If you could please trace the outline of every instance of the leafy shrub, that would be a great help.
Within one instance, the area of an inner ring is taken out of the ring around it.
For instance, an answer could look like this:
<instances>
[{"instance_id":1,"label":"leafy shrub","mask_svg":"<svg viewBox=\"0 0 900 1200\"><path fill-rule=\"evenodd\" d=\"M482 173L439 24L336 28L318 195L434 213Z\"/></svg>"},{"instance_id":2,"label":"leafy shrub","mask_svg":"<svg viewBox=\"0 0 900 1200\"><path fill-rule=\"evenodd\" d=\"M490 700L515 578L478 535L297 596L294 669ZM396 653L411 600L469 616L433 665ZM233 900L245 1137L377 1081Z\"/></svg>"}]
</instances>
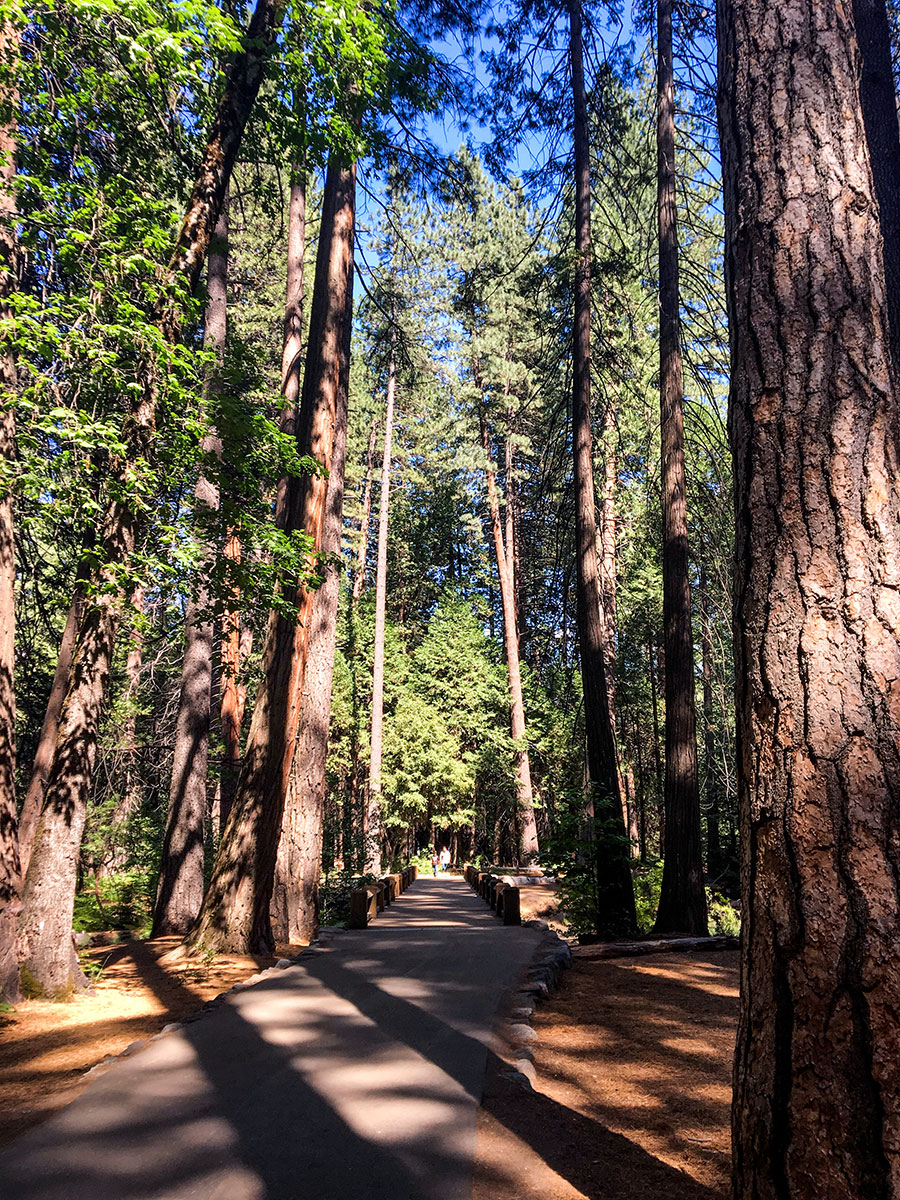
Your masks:
<instances>
[{"instance_id":1,"label":"leafy shrub","mask_svg":"<svg viewBox=\"0 0 900 1200\"><path fill-rule=\"evenodd\" d=\"M740 914L733 906L727 897L707 889L707 895L710 929L711 934L734 937L740 935L741 921Z\"/></svg>"}]
</instances>

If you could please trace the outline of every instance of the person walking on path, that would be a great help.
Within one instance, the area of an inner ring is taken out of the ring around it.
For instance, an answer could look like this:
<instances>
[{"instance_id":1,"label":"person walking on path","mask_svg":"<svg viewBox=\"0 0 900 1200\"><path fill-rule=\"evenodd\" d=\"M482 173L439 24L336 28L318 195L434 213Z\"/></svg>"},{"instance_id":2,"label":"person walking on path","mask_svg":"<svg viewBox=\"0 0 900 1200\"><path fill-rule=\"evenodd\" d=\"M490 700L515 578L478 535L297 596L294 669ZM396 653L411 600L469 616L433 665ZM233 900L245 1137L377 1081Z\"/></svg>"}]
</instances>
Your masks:
<instances>
[{"instance_id":1,"label":"person walking on path","mask_svg":"<svg viewBox=\"0 0 900 1200\"><path fill-rule=\"evenodd\" d=\"M442 872L446 873L449 869L451 858L449 848L445 846L441 852L440 859Z\"/></svg>"},{"instance_id":2,"label":"person walking on path","mask_svg":"<svg viewBox=\"0 0 900 1200\"><path fill-rule=\"evenodd\" d=\"M434 850L431 857L431 861L433 876L436 877L438 870L439 858L436 850Z\"/></svg>"}]
</instances>

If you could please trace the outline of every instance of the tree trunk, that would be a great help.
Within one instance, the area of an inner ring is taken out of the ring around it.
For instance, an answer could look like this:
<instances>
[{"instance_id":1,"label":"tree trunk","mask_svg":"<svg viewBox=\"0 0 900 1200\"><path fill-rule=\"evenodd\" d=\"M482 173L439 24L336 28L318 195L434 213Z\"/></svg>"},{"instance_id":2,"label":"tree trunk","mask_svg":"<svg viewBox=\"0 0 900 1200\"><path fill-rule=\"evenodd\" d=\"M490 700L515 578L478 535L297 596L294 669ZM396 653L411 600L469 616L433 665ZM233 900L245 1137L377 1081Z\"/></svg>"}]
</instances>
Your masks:
<instances>
[{"instance_id":1,"label":"tree trunk","mask_svg":"<svg viewBox=\"0 0 900 1200\"><path fill-rule=\"evenodd\" d=\"M284 320L281 377L282 407L280 425L283 432L296 436L302 383L303 343L304 272L306 243L306 179L295 164L292 170L289 204L288 239L286 270L286 296ZM276 503L276 523L282 528L285 522L288 485L287 477L279 481Z\"/></svg>"},{"instance_id":2,"label":"tree trunk","mask_svg":"<svg viewBox=\"0 0 900 1200\"><path fill-rule=\"evenodd\" d=\"M896 597L900 565L900 432L890 350L878 214L858 93L860 60L848 7L807 0L774 9L766 0L719 0L720 121L726 220L726 273L731 333L730 435L735 464L736 566L734 614L742 880L742 986L735 1068L733 1181L735 1200L886 1200L900 1196L900 1060L897 1013L900 1003L900 852L898 848L900 624Z\"/></svg>"},{"instance_id":3,"label":"tree trunk","mask_svg":"<svg viewBox=\"0 0 900 1200\"><path fill-rule=\"evenodd\" d=\"M271 951L274 947L269 914L276 856L297 731L315 592L295 582L284 582L285 599L297 607L297 621L272 610L262 656L262 674L231 814L221 841L201 912L186 942L236 952ZM355 166L345 168L332 160L327 172L297 439L299 453L313 456L327 472L331 464L340 382L341 351L348 289L352 289L355 185ZM328 479L319 473L290 478L286 496L284 526L287 531L305 530L317 554L320 549Z\"/></svg>"},{"instance_id":4,"label":"tree trunk","mask_svg":"<svg viewBox=\"0 0 900 1200\"><path fill-rule=\"evenodd\" d=\"M76 635L84 605L84 588L82 576L86 568L81 568L63 634L55 671L41 728L30 782L21 810L19 822L19 846L22 875L26 874L31 855L35 832L43 801L44 789L51 765L58 732L60 713L65 694L74 653Z\"/></svg>"},{"instance_id":5,"label":"tree trunk","mask_svg":"<svg viewBox=\"0 0 900 1200\"><path fill-rule=\"evenodd\" d=\"M890 342L895 371L900 371L900 126L892 62L891 34L885 0L853 0L853 15L862 62L859 90L875 193L878 201L885 273L886 299Z\"/></svg>"},{"instance_id":6,"label":"tree trunk","mask_svg":"<svg viewBox=\"0 0 900 1200\"><path fill-rule=\"evenodd\" d=\"M341 355L340 383L336 401L335 430L322 535L322 552L329 557L323 581L315 596L300 719L277 854L270 917L276 942L308 944L316 935L319 918L319 882L321 874L326 790L326 769L341 572L339 562L341 546L352 314L352 289L348 289Z\"/></svg>"},{"instance_id":7,"label":"tree trunk","mask_svg":"<svg viewBox=\"0 0 900 1200\"><path fill-rule=\"evenodd\" d=\"M385 418L385 430L382 462L376 573L376 596L373 655L373 686L371 715L370 762L366 824L365 869L368 874L381 875L381 776L382 754L385 629L386 614L387 559L390 489L390 479L395 387L395 330L392 326Z\"/></svg>"},{"instance_id":8,"label":"tree trunk","mask_svg":"<svg viewBox=\"0 0 900 1200\"><path fill-rule=\"evenodd\" d=\"M701 569L700 584L702 672L703 687L705 797L707 817L707 872L714 879L721 869L721 844L719 824L720 819L717 784L714 765L715 753L715 734L713 718L712 679L712 644L710 611L705 570Z\"/></svg>"},{"instance_id":9,"label":"tree trunk","mask_svg":"<svg viewBox=\"0 0 900 1200\"><path fill-rule=\"evenodd\" d=\"M516 623L512 546L509 542L505 544L495 474L491 461L490 443L484 412L481 405L479 415L482 446L485 454L485 470L488 499L503 612L504 641L509 679L511 734L518 747L516 754L516 782L520 860L527 865L536 859L539 849L531 780L520 667L518 633ZM507 537L511 532L511 522L507 523Z\"/></svg>"},{"instance_id":10,"label":"tree trunk","mask_svg":"<svg viewBox=\"0 0 900 1200\"><path fill-rule=\"evenodd\" d=\"M186 933L199 912L203 896L204 872L204 831L207 808L207 785L214 628L206 612L209 600L206 584L200 583L196 601L187 603L185 613L185 644L170 787L169 804L153 925L153 937ZM207 301L204 330L204 349L214 355L217 367L206 383L208 402L221 390L227 333L228 226L227 203L222 208L210 248L207 273ZM217 487L201 470L194 492L196 509L216 512L221 499ZM221 442L214 429L202 440L201 449L204 455L221 454ZM201 567L201 579L207 568L208 563ZM220 821L222 801L220 790Z\"/></svg>"},{"instance_id":11,"label":"tree trunk","mask_svg":"<svg viewBox=\"0 0 900 1200\"><path fill-rule=\"evenodd\" d=\"M679 302L679 273L675 165L675 119L672 26L673 0L657 0L658 29L657 122L659 269L661 446L661 482L663 529L663 618L666 662L665 679L665 822L664 865L659 905L654 928L657 933L680 932L703 937L709 932L703 873L699 781L697 760L694 667L688 549Z\"/></svg>"},{"instance_id":12,"label":"tree trunk","mask_svg":"<svg viewBox=\"0 0 900 1200\"><path fill-rule=\"evenodd\" d=\"M360 521L360 544L357 557L357 565L352 588L353 601L358 601L361 596L364 585L366 561L368 548L371 499L377 431L377 415L372 418L367 454L367 465L363 497L363 506Z\"/></svg>"},{"instance_id":13,"label":"tree trunk","mask_svg":"<svg viewBox=\"0 0 900 1200\"><path fill-rule=\"evenodd\" d=\"M136 769L137 747L137 700L139 693L143 654L144 587L139 584L132 593L131 606L136 618L132 630L132 638L125 667L126 687L125 703L126 707L121 744L124 763L124 776L122 782L122 794L114 809L111 820L111 843L101 862L97 864L96 873L100 877L112 875L124 870L127 860L125 848L121 843L122 827L139 808L141 801L140 779Z\"/></svg>"},{"instance_id":14,"label":"tree trunk","mask_svg":"<svg viewBox=\"0 0 900 1200\"><path fill-rule=\"evenodd\" d=\"M52 995L83 983L70 939L80 839L93 778L99 723L123 601L118 568L127 563L134 550L139 514L118 498L109 505L103 529L105 567L99 572L97 587L81 621L67 694L62 706L57 742L24 890L19 932L24 944L24 962L35 984ZM276 0L258 0L246 37L247 49L236 57L231 67L172 258L163 280L154 316L166 340L178 338L183 312L182 295L192 292L202 268L247 121L262 80L265 62L276 33ZM123 426L124 451L110 466L119 492L126 497L132 489L138 465L150 452L158 406L151 363L143 363L144 386Z\"/></svg>"},{"instance_id":15,"label":"tree trunk","mask_svg":"<svg viewBox=\"0 0 900 1200\"><path fill-rule=\"evenodd\" d=\"M21 875L16 814L15 777L15 567L14 498L11 483L16 455L15 427L16 367L11 341L0 347L0 463L5 479L0 485L0 999L15 1000L19 998L18 972L15 952L16 928L21 898ZM10 328L13 318L9 300L16 283L15 181L17 144L14 114L18 105L18 92L13 82L4 98L7 109L5 125L0 131L0 319ZM18 76L19 32L12 20L6 19L0 28L0 58L13 81Z\"/></svg>"},{"instance_id":16,"label":"tree trunk","mask_svg":"<svg viewBox=\"0 0 900 1200\"><path fill-rule=\"evenodd\" d=\"M246 688L241 679L241 667L245 659L241 647L243 633L241 627L240 590L234 587L230 592L228 607L223 619L221 641L220 717L223 752L219 786L219 834L224 831L231 809L240 767L240 742ZM237 529L228 529L223 550L225 557L236 563L240 562L242 550L240 535Z\"/></svg>"},{"instance_id":17,"label":"tree trunk","mask_svg":"<svg viewBox=\"0 0 900 1200\"><path fill-rule=\"evenodd\" d=\"M583 61L581 0L569 0L570 40L574 111L576 259L573 358L573 437L576 502L576 550L578 573L578 626L584 699L588 775L594 814L598 931L603 937L631 934L636 928L634 897L617 774L614 734L610 722L605 673L604 631L601 615L591 429L590 326L591 280L590 191L590 159Z\"/></svg>"}]
</instances>

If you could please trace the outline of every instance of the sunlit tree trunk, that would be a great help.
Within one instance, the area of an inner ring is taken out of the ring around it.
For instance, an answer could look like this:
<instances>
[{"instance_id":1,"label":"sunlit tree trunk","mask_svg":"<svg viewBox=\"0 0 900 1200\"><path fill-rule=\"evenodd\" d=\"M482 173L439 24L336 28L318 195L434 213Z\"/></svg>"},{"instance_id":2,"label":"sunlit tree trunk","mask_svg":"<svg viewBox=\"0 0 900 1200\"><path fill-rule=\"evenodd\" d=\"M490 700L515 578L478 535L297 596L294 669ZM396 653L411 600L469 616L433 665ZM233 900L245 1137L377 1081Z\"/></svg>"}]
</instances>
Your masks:
<instances>
[{"instance_id":1,"label":"sunlit tree trunk","mask_svg":"<svg viewBox=\"0 0 900 1200\"><path fill-rule=\"evenodd\" d=\"M308 944L316 935L319 917L319 884L322 866L326 787L326 769L341 572L338 559L341 547L353 291L348 289L339 392L336 404L335 431L322 537L322 552L328 556L324 579L315 597L299 726L282 824L270 912L275 942Z\"/></svg>"},{"instance_id":2,"label":"sunlit tree trunk","mask_svg":"<svg viewBox=\"0 0 900 1200\"><path fill-rule=\"evenodd\" d=\"M274 947L269 912L286 793L297 734L315 592L286 580L284 597L298 608L296 621L274 610L270 615L262 657L262 674L231 814L220 844L200 915L186 941L188 947L204 946L241 952L270 950ZM341 350L348 292L352 287L355 195L355 166L343 167L333 159L327 171L297 438L298 451L315 458L327 471L331 464L340 382ZM305 531L317 553L320 549L328 478L318 473L290 478L285 499L284 529Z\"/></svg>"},{"instance_id":3,"label":"sunlit tree trunk","mask_svg":"<svg viewBox=\"0 0 900 1200\"><path fill-rule=\"evenodd\" d=\"M374 460L377 436L377 415L372 418L367 454L362 513L360 519L360 543L357 556L357 562L352 589L353 600L358 601L362 594L365 578L366 561L368 549L372 486L374 470Z\"/></svg>"},{"instance_id":4,"label":"sunlit tree trunk","mask_svg":"<svg viewBox=\"0 0 900 1200\"><path fill-rule=\"evenodd\" d=\"M481 439L484 452L488 502L503 612L504 638L510 694L511 735L519 747L516 753L516 782L520 860L527 865L536 858L539 850L537 828L534 810L522 687L513 577L513 551L510 542L505 544L495 472L492 465L490 441L483 408L479 409ZM507 522L507 537L512 531L511 522Z\"/></svg>"},{"instance_id":5,"label":"sunlit tree trunk","mask_svg":"<svg viewBox=\"0 0 900 1200\"><path fill-rule=\"evenodd\" d=\"M900 1195L900 836L900 606L900 420L891 361L879 221L858 90L860 62L849 6L803 0L776 9L766 0L719 0L720 123L726 220L726 272L731 338L730 436L735 466L736 558L734 619L742 878L741 1004L734 1075L733 1174L735 1200L892 1200Z\"/></svg>"},{"instance_id":6,"label":"sunlit tree trunk","mask_svg":"<svg viewBox=\"0 0 900 1200\"><path fill-rule=\"evenodd\" d=\"M111 660L124 601L118 571L133 555L139 522L138 512L119 497L110 504L102 529L104 567L80 623L73 665L60 717L59 732L24 889L18 931L23 943L24 962L35 984L51 995L84 983L70 939L78 858L88 798L92 786L101 711L107 689ZM170 264L162 281L154 316L166 341L178 339L183 318L182 294L192 292L202 270L246 124L260 86L279 15L274 0L258 0L247 32L246 49L233 60ZM110 463L117 490L127 497L142 462L149 455L157 419L158 399L150 362L140 364L144 383L123 428L123 451Z\"/></svg>"},{"instance_id":7,"label":"sunlit tree trunk","mask_svg":"<svg viewBox=\"0 0 900 1200\"><path fill-rule=\"evenodd\" d=\"M578 621L585 718L589 787L594 812L598 933L611 936L633 933L636 923L633 890L617 774L614 736L609 717L609 707L605 676L605 653L597 549L597 532L591 428L591 352L590 329L591 283L590 185L590 156L583 60L581 0L569 0L570 46L574 109L576 255L573 360L573 432L576 503L576 550L578 573Z\"/></svg>"},{"instance_id":8,"label":"sunlit tree trunk","mask_svg":"<svg viewBox=\"0 0 900 1200\"><path fill-rule=\"evenodd\" d=\"M366 872L377 875L381 873L381 777L382 755L386 602L391 459L395 392L395 331L392 327L385 416L385 428L381 477L376 574L376 595L373 656L373 683L370 744L370 764L365 829Z\"/></svg>"},{"instance_id":9,"label":"sunlit tree trunk","mask_svg":"<svg viewBox=\"0 0 900 1200\"><path fill-rule=\"evenodd\" d=\"M209 598L206 586L201 584L195 600L188 600L185 610L185 642L167 818L152 935L185 934L198 914L203 895L204 833L207 808L207 785L214 631L212 620L207 612ZM209 401L221 388L227 336L228 228L227 203L221 211L209 252L204 337L204 349L214 356L217 367L205 384ZM217 485L205 475L202 468L194 491L195 508L210 513L218 511L220 499ZM222 446L215 429L204 438L201 447L204 455L221 455Z\"/></svg>"}]
</instances>

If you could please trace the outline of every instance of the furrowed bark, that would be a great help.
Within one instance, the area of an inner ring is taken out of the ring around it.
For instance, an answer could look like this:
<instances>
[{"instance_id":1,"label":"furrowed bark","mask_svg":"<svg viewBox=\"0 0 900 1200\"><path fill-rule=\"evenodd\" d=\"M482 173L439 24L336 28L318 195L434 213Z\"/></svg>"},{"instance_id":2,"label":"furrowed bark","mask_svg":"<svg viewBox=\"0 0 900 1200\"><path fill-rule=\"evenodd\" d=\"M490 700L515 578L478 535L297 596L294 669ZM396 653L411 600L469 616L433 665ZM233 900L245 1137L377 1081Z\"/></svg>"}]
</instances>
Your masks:
<instances>
[{"instance_id":1,"label":"furrowed bark","mask_svg":"<svg viewBox=\"0 0 900 1200\"><path fill-rule=\"evenodd\" d=\"M372 487L374 467L374 459L377 435L377 415L372 418L367 454L367 465L363 497L363 508L360 520L360 533L361 537L352 591L353 600L358 601L362 594L365 578L365 570L368 547Z\"/></svg>"},{"instance_id":2,"label":"furrowed bark","mask_svg":"<svg viewBox=\"0 0 900 1200\"><path fill-rule=\"evenodd\" d=\"M308 944L316 935L319 918L319 881L321 877L326 788L326 769L340 584L340 561L347 427L347 412L352 322L352 290L348 290L334 440L322 537L322 552L329 557L323 582L315 596L301 713L276 862L274 886L270 910L273 932L276 942Z\"/></svg>"},{"instance_id":3,"label":"furrowed bark","mask_svg":"<svg viewBox=\"0 0 900 1200\"><path fill-rule=\"evenodd\" d=\"M376 595L373 654L373 686L370 733L370 765L365 822L365 868L367 873L381 875L381 777L382 755L386 602L391 460L395 389L395 330L392 326L390 357L386 399L385 428L381 476L376 573Z\"/></svg>"},{"instance_id":4,"label":"furrowed bark","mask_svg":"<svg viewBox=\"0 0 900 1200\"><path fill-rule=\"evenodd\" d=\"M196 600L187 602L185 610L185 641L167 817L153 925L153 937L186 933L198 914L203 897L204 834L207 806L207 777L212 684L213 622L206 612L209 600L207 587L201 581ZM208 403L221 389L227 337L228 221L226 204L220 213L208 259L204 349L214 355L216 364L206 385ZM193 494L197 511L217 512L220 501L218 486L201 471ZM222 443L214 428L201 442L203 455L221 455ZM201 566L201 579L207 566Z\"/></svg>"},{"instance_id":5,"label":"furrowed bark","mask_svg":"<svg viewBox=\"0 0 900 1200\"><path fill-rule=\"evenodd\" d=\"M590 331L591 277L590 192L590 159L582 41L582 12L580 0L569 0L571 62L574 110L576 254L573 356L573 433L576 499L576 549L578 573L578 621L586 732L588 777L594 816L598 918L598 933L609 937L630 934L636 927L635 905L618 781L614 736L610 722L605 673L604 640L601 612L591 430Z\"/></svg>"},{"instance_id":6,"label":"furrowed bark","mask_svg":"<svg viewBox=\"0 0 900 1200\"><path fill-rule=\"evenodd\" d=\"M84 985L71 944L71 925L80 841L93 777L101 709L106 694L111 659L123 605L119 569L131 560L139 521L127 498L141 463L150 453L159 400L151 363L143 363L142 391L123 427L124 452L110 464L110 503L103 526L103 556L107 565L98 573L98 586L88 600L76 640L76 652L60 717L58 737L24 889L19 931L24 947L24 965L36 985L51 994ZM175 249L163 279L154 317L165 337L174 341L180 333L183 309L182 300L196 285L221 208L243 133L258 91L280 16L274 0L258 0L246 37L247 48L232 63Z\"/></svg>"},{"instance_id":7,"label":"furrowed bark","mask_svg":"<svg viewBox=\"0 0 900 1200\"><path fill-rule=\"evenodd\" d=\"M495 472L491 464L490 443L483 407L479 411L481 439L486 461L485 473L488 499L503 612L504 636L510 694L510 716L512 736L519 748L516 753L519 854L522 862L528 864L536 858L539 851L537 828L534 809L524 709L516 620L511 547L505 544Z\"/></svg>"},{"instance_id":8,"label":"furrowed bark","mask_svg":"<svg viewBox=\"0 0 900 1200\"><path fill-rule=\"evenodd\" d=\"M862 62L862 70L859 82L860 98L875 192L878 201L883 250L890 343L895 372L900 371L900 128L892 63L891 35L885 0L853 0L853 15Z\"/></svg>"},{"instance_id":9,"label":"furrowed bark","mask_svg":"<svg viewBox=\"0 0 900 1200\"><path fill-rule=\"evenodd\" d=\"M295 164L292 170L289 205L285 316L283 323L283 342L281 375L282 407L280 426L283 432L296 436L302 382L303 342L304 271L306 242L306 190L305 179ZM282 478L279 482L276 503L276 523L282 527L285 519L288 485L288 479Z\"/></svg>"},{"instance_id":10,"label":"furrowed bark","mask_svg":"<svg viewBox=\"0 0 900 1200\"><path fill-rule=\"evenodd\" d=\"M263 669L232 811L221 842L201 912L185 943L190 947L204 946L237 951L271 950L274 946L269 913L276 855L296 738L315 591L285 583L287 597L297 606L298 620L292 621L274 610L270 615L263 655ZM330 467L334 441L347 291L352 288L355 187L355 166L345 168L332 160L327 172L297 439L300 452L314 457L326 471ZM316 473L290 479L285 502L285 529L306 531L316 551L320 550L328 479Z\"/></svg>"},{"instance_id":11,"label":"furrowed bark","mask_svg":"<svg viewBox=\"0 0 900 1200\"><path fill-rule=\"evenodd\" d=\"M0 63L6 76L2 98L4 111L0 115L0 320L5 328L0 343L0 540L0 997L12 1001L20 998L16 954L16 926L21 900L21 878L15 796L15 702L14 679L15 645L15 556L13 479L16 456L15 420L16 366L12 346L12 312L9 299L15 287L17 242L15 229L16 201L15 187L18 90L16 83L19 54L19 32L12 20L6 19L0 28Z\"/></svg>"},{"instance_id":12,"label":"furrowed bark","mask_svg":"<svg viewBox=\"0 0 900 1200\"><path fill-rule=\"evenodd\" d=\"M665 652L665 822L664 865L659 905L654 928L657 933L680 932L700 936L708 933L707 907L703 874L700 799L697 757L694 672L684 451L682 363L680 342L679 273L675 162L675 115L672 22L673 0L657 0L658 29L657 110L661 446L661 484L663 527L663 613Z\"/></svg>"},{"instance_id":13,"label":"furrowed bark","mask_svg":"<svg viewBox=\"0 0 900 1200\"><path fill-rule=\"evenodd\" d=\"M223 619L221 641L220 717L223 747L219 792L219 833L223 832L227 822L240 769L240 741L246 689L241 677L241 668L245 658L241 650L242 637L239 589L235 588L230 592L228 607ZM236 529L229 529L226 536L223 551L226 558L239 564L242 551L240 535Z\"/></svg>"},{"instance_id":14,"label":"furrowed bark","mask_svg":"<svg viewBox=\"0 0 900 1200\"><path fill-rule=\"evenodd\" d=\"M885 1200L900 1197L900 777L900 427L890 348L878 212L858 91L859 55L848 7L810 0L774 7L765 0L720 0L718 11L721 138L726 221L726 272L731 338L730 436L735 465L736 565L734 617L742 883L741 1005L735 1063L733 1184L735 1200Z\"/></svg>"},{"instance_id":15,"label":"furrowed bark","mask_svg":"<svg viewBox=\"0 0 900 1200\"><path fill-rule=\"evenodd\" d=\"M45 786L52 762L58 732L60 713L65 695L74 652L76 636L85 600L83 579L88 570L86 564L79 570L74 593L61 640L57 663L39 736L31 777L19 817L19 846L23 878L28 869L36 827L42 806Z\"/></svg>"}]
</instances>

